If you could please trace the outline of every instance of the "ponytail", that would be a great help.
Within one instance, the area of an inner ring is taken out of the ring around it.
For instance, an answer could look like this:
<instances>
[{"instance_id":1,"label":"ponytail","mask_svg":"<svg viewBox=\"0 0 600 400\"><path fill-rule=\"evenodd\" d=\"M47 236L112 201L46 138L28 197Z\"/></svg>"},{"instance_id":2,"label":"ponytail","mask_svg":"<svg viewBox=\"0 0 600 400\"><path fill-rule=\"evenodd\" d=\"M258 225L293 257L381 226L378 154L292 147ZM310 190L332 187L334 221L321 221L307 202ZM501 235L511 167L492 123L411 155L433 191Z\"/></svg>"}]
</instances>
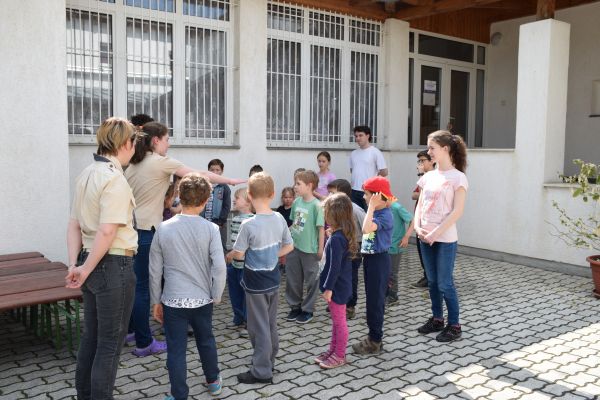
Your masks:
<instances>
[{"instance_id":1,"label":"ponytail","mask_svg":"<svg viewBox=\"0 0 600 400\"><path fill-rule=\"evenodd\" d=\"M141 162L145 157L148 152L153 152L152 143L152 139L155 137L161 138L167 134L168 134L168 128L164 125L160 123L156 122L150 122L145 124L144 124L140 131L140 137L136 145L135 152L130 162L132 164L137 164Z\"/></svg>"}]
</instances>

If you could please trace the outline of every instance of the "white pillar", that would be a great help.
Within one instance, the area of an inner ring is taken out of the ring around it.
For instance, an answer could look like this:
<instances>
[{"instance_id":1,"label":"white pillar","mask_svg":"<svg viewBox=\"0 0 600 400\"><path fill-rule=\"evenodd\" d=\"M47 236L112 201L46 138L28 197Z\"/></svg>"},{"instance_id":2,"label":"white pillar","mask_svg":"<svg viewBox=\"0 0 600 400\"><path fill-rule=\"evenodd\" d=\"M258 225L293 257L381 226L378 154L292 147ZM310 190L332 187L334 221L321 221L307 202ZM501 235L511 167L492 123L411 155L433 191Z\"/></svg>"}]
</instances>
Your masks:
<instances>
[{"instance_id":1,"label":"white pillar","mask_svg":"<svg viewBox=\"0 0 600 400\"><path fill-rule=\"evenodd\" d=\"M239 111L239 121L234 125L238 127L239 141L241 148L266 148L266 101L267 86L266 73L267 51L267 0L254 0L250 1L240 1L237 25L237 53L239 57L236 61L239 67L237 77L235 95L236 107Z\"/></svg>"},{"instance_id":2,"label":"white pillar","mask_svg":"<svg viewBox=\"0 0 600 400\"><path fill-rule=\"evenodd\" d=\"M564 161L569 55L570 24L552 19L548 19L522 25L520 29L518 67L516 138L516 153L520 166L526 169L530 184L540 185L544 182L557 181L557 173L563 171Z\"/></svg>"},{"instance_id":3,"label":"white pillar","mask_svg":"<svg viewBox=\"0 0 600 400\"><path fill-rule=\"evenodd\" d=\"M384 88L383 127L379 130L386 136L388 146L391 150L406 149L408 141L408 99L409 77L409 22L390 18L384 22L384 43L385 53L384 78L385 84Z\"/></svg>"},{"instance_id":4,"label":"white pillar","mask_svg":"<svg viewBox=\"0 0 600 400\"><path fill-rule=\"evenodd\" d=\"M2 92L0 99L1 142L0 179L2 185L0 201L0 253L39 251L54 261L66 261L66 228L69 206L68 139L67 124L66 55L66 12L65 1L28 0L24 1L3 1L0 16L0 34L3 61L0 65L0 85Z\"/></svg>"}]
</instances>

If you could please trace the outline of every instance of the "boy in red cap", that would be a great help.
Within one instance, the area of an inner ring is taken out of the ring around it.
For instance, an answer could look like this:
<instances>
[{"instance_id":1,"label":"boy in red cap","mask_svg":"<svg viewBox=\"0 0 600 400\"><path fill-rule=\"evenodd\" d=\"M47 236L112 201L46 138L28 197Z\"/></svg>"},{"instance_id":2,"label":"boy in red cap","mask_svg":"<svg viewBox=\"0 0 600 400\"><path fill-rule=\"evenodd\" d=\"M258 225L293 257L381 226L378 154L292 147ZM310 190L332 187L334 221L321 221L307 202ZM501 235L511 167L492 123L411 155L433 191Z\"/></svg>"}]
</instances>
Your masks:
<instances>
[{"instance_id":1,"label":"boy in red cap","mask_svg":"<svg viewBox=\"0 0 600 400\"><path fill-rule=\"evenodd\" d=\"M392 243L393 217L387 201L396 201L395 197L391 193L389 181L385 177L377 176L367 179L363 184L364 198L368 206L367 212L362 226L363 236L361 251L363 257L364 277L366 297L366 314L369 331L368 336L352 346L355 354L379 354L382 348L383 326L385 302L385 298L391 266L390 258L388 251Z\"/></svg>"}]
</instances>

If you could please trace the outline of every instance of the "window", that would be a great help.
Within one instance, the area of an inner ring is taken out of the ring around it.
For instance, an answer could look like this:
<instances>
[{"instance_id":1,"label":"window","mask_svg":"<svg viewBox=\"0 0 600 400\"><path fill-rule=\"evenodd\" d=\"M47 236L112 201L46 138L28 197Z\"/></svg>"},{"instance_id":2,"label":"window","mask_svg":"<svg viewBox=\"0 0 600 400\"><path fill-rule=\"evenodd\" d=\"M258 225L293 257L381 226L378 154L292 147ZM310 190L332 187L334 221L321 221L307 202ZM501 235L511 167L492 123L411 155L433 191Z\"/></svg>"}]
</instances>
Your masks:
<instances>
[{"instance_id":1,"label":"window","mask_svg":"<svg viewBox=\"0 0 600 400\"><path fill-rule=\"evenodd\" d=\"M141 113L147 114L166 125L171 130L173 126L173 94L172 71L172 24L131 18L127 18L127 115L133 115Z\"/></svg>"},{"instance_id":2,"label":"window","mask_svg":"<svg viewBox=\"0 0 600 400\"><path fill-rule=\"evenodd\" d=\"M354 139L351 129L358 124L371 126L375 142L377 135L380 55L382 40L382 25L377 22L358 19L347 16L269 1L267 22L268 34L267 77L267 138L269 146L287 146L351 147Z\"/></svg>"},{"instance_id":3,"label":"window","mask_svg":"<svg viewBox=\"0 0 600 400\"><path fill-rule=\"evenodd\" d=\"M422 34L419 34L419 53L421 54L467 62L473 62L474 54L474 47L472 44L460 42Z\"/></svg>"},{"instance_id":4,"label":"window","mask_svg":"<svg viewBox=\"0 0 600 400\"><path fill-rule=\"evenodd\" d=\"M186 138L224 139L226 134L225 113L226 99L226 52L226 35L223 31L190 27L186 27L186 115L185 134Z\"/></svg>"},{"instance_id":5,"label":"window","mask_svg":"<svg viewBox=\"0 0 600 400\"><path fill-rule=\"evenodd\" d=\"M112 83L113 67L111 16L106 14L92 12L66 9L66 21L67 39L66 43L67 53L68 133L74 136L82 137L94 135L103 120L113 114L113 87Z\"/></svg>"},{"instance_id":6,"label":"window","mask_svg":"<svg viewBox=\"0 0 600 400\"><path fill-rule=\"evenodd\" d=\"M103 120L112 115L127 116L143 113L168 126L172 145L233 145L233 101L231 30L232 7L229 0L67 0L67 63L69 122L69 139L71 143L95 143L95 132Z\"/></svg>"}]
</instances>

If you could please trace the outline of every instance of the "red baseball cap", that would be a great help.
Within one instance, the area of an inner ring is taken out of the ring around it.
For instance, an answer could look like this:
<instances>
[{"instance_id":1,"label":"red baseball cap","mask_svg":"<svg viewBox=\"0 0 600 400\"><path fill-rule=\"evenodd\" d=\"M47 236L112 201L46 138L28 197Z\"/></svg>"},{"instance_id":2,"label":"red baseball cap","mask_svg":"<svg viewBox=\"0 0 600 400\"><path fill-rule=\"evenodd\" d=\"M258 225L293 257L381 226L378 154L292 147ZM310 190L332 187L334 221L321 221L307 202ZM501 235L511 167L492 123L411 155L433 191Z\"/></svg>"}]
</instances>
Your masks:
<instances>
[{"instance_id":1,"label":"red baseball cap","mask_svg":"<svg viewBox=\"0 0 600 400\"><path fill-rule=\"evenodd\" d=\"M383 177L379 176L375 176L364 181L363 185L363 189L375 193L379 192L392 201L397 201L396 197L392 194L390 186L389 180Z\"/></svg>"}]
</instances>

